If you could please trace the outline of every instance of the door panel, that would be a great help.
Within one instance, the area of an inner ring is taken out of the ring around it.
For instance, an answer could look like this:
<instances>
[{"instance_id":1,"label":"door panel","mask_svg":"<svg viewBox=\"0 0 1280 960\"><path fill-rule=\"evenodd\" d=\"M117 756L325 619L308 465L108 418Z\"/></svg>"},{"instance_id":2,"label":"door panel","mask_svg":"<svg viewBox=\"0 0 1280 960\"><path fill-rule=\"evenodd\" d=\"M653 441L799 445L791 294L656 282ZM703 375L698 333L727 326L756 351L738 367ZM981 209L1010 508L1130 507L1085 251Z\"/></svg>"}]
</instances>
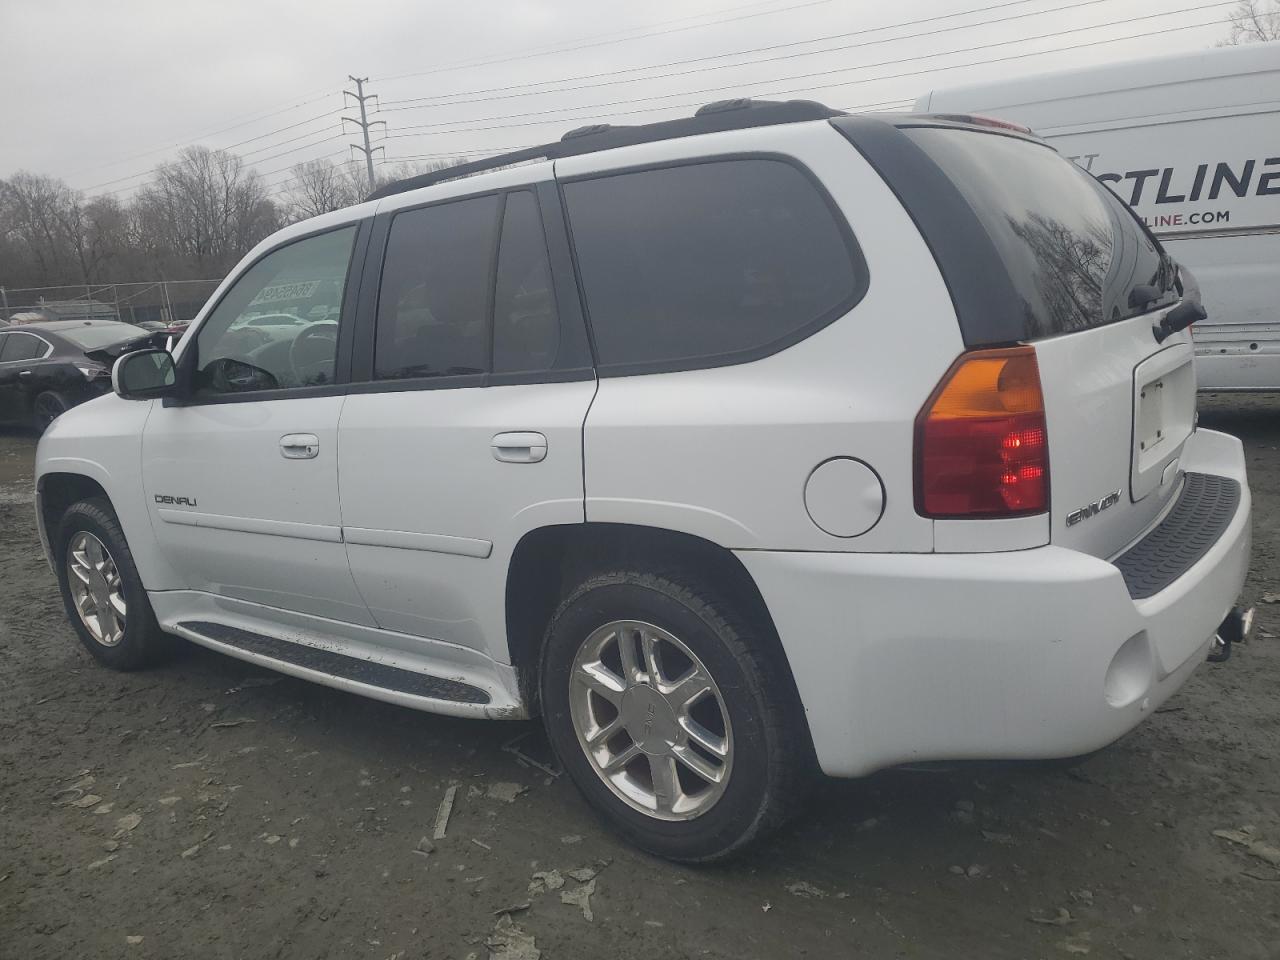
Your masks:
<instances>
[{"instance_id":1,"label":"door panel","mask_svg":"<svg viewBox=\"0 0 1280 960\"><path fill-rule=\"evenodd\" d=\"M370 625L372 621L353 583L343 545L337 483L337 428L342 396L312 397L154 408L142 440L145 493L158 543L190 588L333 619ZM282 438L302 432L316 437L318 450L313 458L294 458L281 443Z\"/></svg>"},{"instance_id":2,"label":"door panel","mask_svg":"<svg viewBox=\"0 0 1280 960\"><path fill-rule=\"evenodd\" d=\"M343 520L352 572L379 627L458 644L506 660L506 648L492 649L505 634L505 577L510 556L523 534L540 526L583 522L582 425L596 385L592 381L350 395L341 417L339 457ZM545 457L536 463L499 460L494 437L512 431L540 433L547 440Z\"/></svg>"}]
</instances>

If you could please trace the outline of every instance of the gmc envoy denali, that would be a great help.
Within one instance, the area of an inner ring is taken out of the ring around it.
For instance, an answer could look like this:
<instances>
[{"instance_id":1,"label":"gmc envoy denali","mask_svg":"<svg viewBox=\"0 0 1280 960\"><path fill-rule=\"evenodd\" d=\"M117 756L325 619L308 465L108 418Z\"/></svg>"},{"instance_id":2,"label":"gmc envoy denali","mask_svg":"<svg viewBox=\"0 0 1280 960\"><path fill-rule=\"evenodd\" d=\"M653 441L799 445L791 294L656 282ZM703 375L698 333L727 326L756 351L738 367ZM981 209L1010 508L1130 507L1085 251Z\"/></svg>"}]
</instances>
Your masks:
<instances>
[{"instance_id":1,"label":"gmc envoy denali","mask_svg":"<svg viewBox=\"0 0 1280 960\"><path fill-rule=\"evenodd\" d=\"M1114 741L1152 712L1247 619L1234 606L1248 567L1251 503L1240 442L1196 426L1191 322L1205 317L1160 245L1108 190L1027 131L978 117L844 114L813 103L723 102L667 123L576 130L555 143L399 182L357 206L290 226L258 245L222 284L173 352L138 351L116 361L113 393L59 416L39 444L37 480L39 521L73 627L98 661L121 670L150 664L178 637L282 672L420 710L469 717L542 719L560 762L591 804L639 847L689 862L724 857L785 820L813 769L848 778L911 761L1077 757ZM262 314L299 318L257 338L245 318Z\"/></svg>"}]
</instances>

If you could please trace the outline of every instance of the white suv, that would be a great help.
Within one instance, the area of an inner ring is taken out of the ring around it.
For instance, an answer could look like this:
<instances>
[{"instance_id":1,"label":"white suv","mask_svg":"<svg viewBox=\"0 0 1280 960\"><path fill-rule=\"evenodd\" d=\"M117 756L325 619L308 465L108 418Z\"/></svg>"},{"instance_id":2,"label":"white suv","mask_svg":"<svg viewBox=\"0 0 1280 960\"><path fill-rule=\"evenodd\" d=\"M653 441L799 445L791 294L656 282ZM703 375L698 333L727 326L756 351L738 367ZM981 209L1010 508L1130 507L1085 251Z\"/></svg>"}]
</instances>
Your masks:
<instances>
[{"instance_id":1,"label":"white suv","mask_svg":"<svg viewBox=\"0 0 1280 960\"><path fill-rule=\"evenodd\" d=\"M425 711L495 719L541 715L562 765L591 803L638 846L671 858L703 861L727 855L782 821L812 769L847 778L910 761L1077 756L1125 734L1186 681L1231 613L1248 567L1250 498L1240 442L1196 427L1190 323L1204 312L1179 296L1175 265L1120 201L1032 135L969 117L847 116L817 104L732 101L665 124L575 131L556 143L396 184L361 205L291 226L260 244L222 284L173 353L135 352L115 365L115 393L61 416L39 444L37 482L40 523L74 629L103 664L129 670L155 660L173 635L296 676ZM314 321L264 341L244 341L237 320L266 306Z\"/></svg>"}]
</instances>

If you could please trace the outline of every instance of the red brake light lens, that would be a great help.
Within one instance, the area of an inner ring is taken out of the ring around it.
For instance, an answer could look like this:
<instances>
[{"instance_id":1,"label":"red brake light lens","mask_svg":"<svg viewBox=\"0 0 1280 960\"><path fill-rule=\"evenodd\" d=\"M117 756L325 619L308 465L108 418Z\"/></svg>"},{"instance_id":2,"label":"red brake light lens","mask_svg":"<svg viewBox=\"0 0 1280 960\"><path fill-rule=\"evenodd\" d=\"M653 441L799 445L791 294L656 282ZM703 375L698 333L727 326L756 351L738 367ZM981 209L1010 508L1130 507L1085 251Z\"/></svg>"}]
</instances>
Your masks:
<instances>
[{"instance_id":1,"label":"red brake light lens","mask_svg":"<svg viewBox=\"0 0 1280 960\"><path fill-rule=\"evenodd\" d=\"M916 419L916 509L921 515L938 518L1003 517L1045 512L1049 504L1049 461L1043 397L1035 352L1031 347L976 351L963 355L951 368Z\"/></svg>"}]
</instances>

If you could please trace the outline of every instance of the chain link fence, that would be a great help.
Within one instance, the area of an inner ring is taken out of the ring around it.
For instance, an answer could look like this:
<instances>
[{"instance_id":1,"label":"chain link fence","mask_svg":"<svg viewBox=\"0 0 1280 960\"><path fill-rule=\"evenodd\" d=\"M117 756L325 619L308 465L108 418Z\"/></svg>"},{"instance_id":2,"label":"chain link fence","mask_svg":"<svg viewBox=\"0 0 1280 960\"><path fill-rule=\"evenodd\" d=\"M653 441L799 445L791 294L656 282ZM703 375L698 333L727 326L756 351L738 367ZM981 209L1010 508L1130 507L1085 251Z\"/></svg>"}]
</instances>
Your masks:
<instances>
[{"instance_id":1,"label":"chain link fence","mask_svg":"<svg viewBox=\"0 0 1280 960\"><path fill-rule=\"evenodd\" d=\"M34 288L0 288L0 320L16 319L22 321L69 319L104 319L135 323L148 321L168 324L189 321L195 317L221 280L161 280L103 284L82 284Z\"/></svg>"}]
</instances>

